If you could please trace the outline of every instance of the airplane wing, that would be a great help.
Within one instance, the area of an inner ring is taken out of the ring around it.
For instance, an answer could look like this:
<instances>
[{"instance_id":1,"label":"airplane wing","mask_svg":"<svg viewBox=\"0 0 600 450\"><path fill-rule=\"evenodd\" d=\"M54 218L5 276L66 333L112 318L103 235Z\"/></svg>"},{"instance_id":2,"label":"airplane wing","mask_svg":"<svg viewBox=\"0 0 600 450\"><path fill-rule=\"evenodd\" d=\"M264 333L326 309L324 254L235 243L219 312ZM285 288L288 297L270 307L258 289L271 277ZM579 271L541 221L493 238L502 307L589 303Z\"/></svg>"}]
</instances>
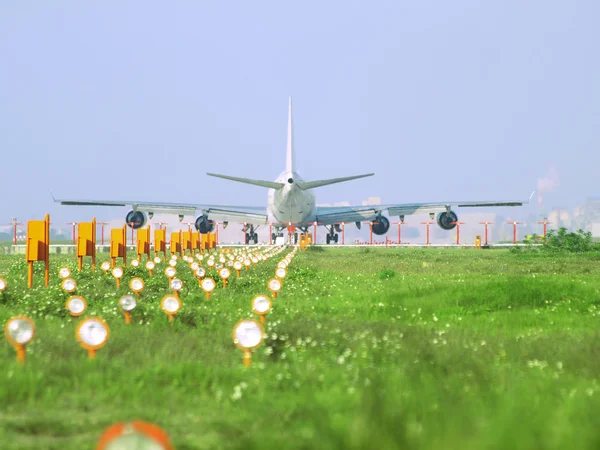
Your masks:
<instances>
[{"instance_id":1,"label":"airplane wing","mask_svg":"<svg viewBox=\"0 0 600 450\"><path fill-rule=\"evenodd\" d=\"M530 202L535 192L532 192L528 200L515 201L511 200L505 201L452 201L446 202L424 203L391 204L379 205L349 206L332 206L334 207L320 206L316 206L316 216L318 224L328 225L343 222L350 222L369 221L373 220L382 212L387 211L389 216L398 216L402 217L406 215L443 212L448 210L453 207L490 207L521 206Z\"/></svg>"},{"instance_id":2,"label":"airplane wing","mask_svg":"<svg viewBox=\"0 0 600 450\"><path fill-rule=\"evenodd\" d=\"M220 221L227 221L256 224L264 224L268 223L266 207L248 206L231 206L200 204L154 202L127 200L120 201L104 200L87 200L57 199L53 197L54 202L64 205L89 206L130 206L133 210L151 213L177 214L181 216L206 214L209 220Z\"/></svg>"}]
</instances>

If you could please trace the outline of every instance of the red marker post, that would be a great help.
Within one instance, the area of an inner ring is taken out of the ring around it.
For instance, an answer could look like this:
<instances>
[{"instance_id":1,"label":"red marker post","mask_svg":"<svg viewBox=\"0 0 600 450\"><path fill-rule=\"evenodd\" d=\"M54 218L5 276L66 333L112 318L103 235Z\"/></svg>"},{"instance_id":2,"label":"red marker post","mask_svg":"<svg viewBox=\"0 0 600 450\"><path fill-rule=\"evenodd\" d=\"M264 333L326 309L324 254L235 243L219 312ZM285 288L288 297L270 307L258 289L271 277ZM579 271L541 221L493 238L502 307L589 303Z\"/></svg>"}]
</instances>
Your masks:
<instances>
[{"instance_id":1,"label":"red marker post","mask_svg":"<svg viewBox=\"0 0 600 450\"><path fill-rule=\"evenodd\" d=\"M430 243L430 230L429 232L430 225L436 223L434 222L421 222L421 224L425 224L426 226L426 243L429 247Z\"/></svg>"},{"instance_id":2,"label":"red marker post","mask_svg":"<svg viewBox=\"0 0 600 450\"><path fill-rule=\"evenodd\" d=\"M98 222L95 224L100 225L101 225L101 245L104 245L104 225L108 225L110 223L104 222Z\"/></svg>"},{"instance_id":3,"label":"red marker post","mask_svg":"<svg viewBox=\"0 0 600 450\"><path fill-rule=\"evenodd\" d=\"M17 222L17 218L13 217L12 219L13 231L13 244L16 245L17 243L17 226L19 225L23 225L23 223L19 223Z\"/></svg>"},{"instance_id":4,"label":"red marker post","mask_svg":"<svg viewBox=\"0 0 600 450\"><path fill-rule=\"evenodd\" d=\"M481 225L482 223L485 227L485 245L488 245L488 225L493 224L493 222L480 222Z\"/></svg>"},{"instance_id":5,"label":"red marker post","mask_svg":"<svg viewBox=\"0 0 600 450\"><path fill-rule=\"evenodd\" d=\"M543 234L544 242L546 242L547 230L547 225L552 223L547 221L547 217L546 219L545 217L543 222L538 222L538 224L543 224Z\"/></svg>"},{"instance_id":6,"label":"red marker post","mask_svg":"<svg viewBox=\"0 0 600 450\"><path fill-rule=\"evenodd\" d=\"M451 223L456 225L456 244L459 245L460 243L460 225L465 223L463 222L456 221Z\"/></svg>"},{"instance_id":7,"label":"red marker post","mask_svg":"<svg viewBox=\"0 0 600 450\"><path fill-rule=\"evenodd\" d=\"M73 244L76 244L76 228L77 222L68 222L66 223L72 225L72 238Z\"/></svg>"},{"instance_id":8,"label":"red marker post","mask_svg":"<svg viewBox=\"0 0 600 450\"><path fill-rule=\"evenodd\" d=\"M398 240L398 244L401 244L401 226L406 224L404 223L406 222L402 221L400 222L393 222L393 223L398 225L398 237L397 235Z\"/></svg>"},{"instance_id":9,"label":"red marker post","mask_svg":"<svg viewBox=\"0 0 600 450\"><path fill-rule=\"evenodd\" d=\"M523 224L520 222L507 222L508 224L512 224L513 226L513 244L517 245L517 225L519 224Z\"/></svg>"}]
</instances>

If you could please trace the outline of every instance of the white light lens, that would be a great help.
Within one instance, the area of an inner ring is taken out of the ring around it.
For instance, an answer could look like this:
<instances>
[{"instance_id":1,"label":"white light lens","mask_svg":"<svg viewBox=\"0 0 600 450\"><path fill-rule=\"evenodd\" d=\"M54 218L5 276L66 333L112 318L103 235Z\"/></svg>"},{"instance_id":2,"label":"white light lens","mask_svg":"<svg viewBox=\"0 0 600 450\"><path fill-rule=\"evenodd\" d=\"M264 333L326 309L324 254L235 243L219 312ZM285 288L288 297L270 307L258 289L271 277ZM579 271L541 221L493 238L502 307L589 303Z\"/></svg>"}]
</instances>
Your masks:
<instances>
[{"instance_id":1,"label":"white light lens","mask_svg":"<svg viewBox=\"0 0 600 450\"><path fill-rule=\"evenodd\" d=\"M194 271L195 271L199 268L199 264L197 262L193 262L191 265L191 269Z\"/></svg>"},{"instance_id":2,"label":"white light lens","mask_svg":"<svg viewBox=\"0 0 600 450\"><path fill-rule=\"evenodd\" d=\"M87 345L94 347L103 344L107 340L108 334L108 330L105 325L101 322L95 319L89 319L85 322L84 322L78 330L78 336L81 341Z\"/></svg>"},{"instance_id":3,"label":"white light lens","mask_svg":"<svg viewBox=\"0 0 600 450\"><path fill-rule=\"evenodd\" d=\"M138 267L139 265L139 261L137 259L133 259L135 260L132 260L131 265L134 267Z\"/></svg>"},{"instance_id":4,"label":"white light lens","mask_svg":"<svg viewBox=\"0 0 600 450\"><path fill-rule=\"evenodd\" d=\"M177 263L177 261L173 259L172 258L169 262L169 264L171 267L175 267Z\"/></svg>"},{"instance_id":5,"label":"white light lens","mask_svg":"<svg viewBox=\"0 0 600 450\"><path fill-rule=\"evenodd\" d=\"M7 284L5 280L4 279L0 279L0 291L4 291L6 288Z\"/></svg>"},{"instance_id":6,"label":"white light lens","mask_svg":"<svg viewBox=\"0 0 600 450\"><path fill-rule=\"evenodd\" d=\"M154 258L154 262L155 264L159 264L161 262L161 258L157 256L157 257Z\"/></svg>"},{"instance_id":7,"label":"white light lens","mask_svg":"<svg viewBox=\"0 0 600 450\"><path fill-rule=\"evenodd\" d=\"M59 269L59 276L64 279L69 277L71 273L70 269L66 267L64 267Z\"/></svg>"},{"instance_id":8,"label":"white light lens","mask_svg":"<svg viewBox=\"0 0 600 450\"><path fill-rule=\"evenodd\" d=\"M197 277L199 278L203 278L205 276L206 272L204 268L200 267L195 272Z\"/></svg>"},{"instance_id":9,"label":"white light lens","mask_svg":"<svg viewBox=\"0 0 600 450\"><path fill-rule=\"evenodd\" d=\"M253 257L252 260L252 261L254 264L258 263L258 259L257 257Z\"/></svg>"},{"instance_id":10,"label":"white light lens","mask_svg":"<svg viewBox=\"0 0 600 450\"><path fill-rule=\"evenodd\" d=\"M223 268L224 265L221 263L217 263L215 266L216 270L219 271Z\"/></svg>"},{"instance_id":11,"label":"white light lens","mask_svg":"<svg viewBox=\"0 0 600 450\"><path fill-rule=\"evenodd\" d=\"M137 303L135 297L131 295L125 295L119 299L119 306L125 311L130 311L134 309L136 307Z\"/></svg>"},{"instance_id":12,"label":"white light lens","mask_svg":"<svg viewBox=\"0 0 600 450\"><path fill-rule=\"evenodd\" d=\"M228 279L230 275L230 273L229 269L225 268L222 268L219 273L220 273L221 278L226 279Z\"/></svg>"},{"instance_id":13,"label":"white light lens","mask_svg":"<svg viewBox=\"0 0 600 450\"><path fill-rule=\"evenodd\" d=\"M251 260L250 259L246 259L244 260L244 264L246 267L250 266L251 262Z\"/></svg>"},{"instance_id":14,"label":"white light lens","mask_svg":"<svg viewBox=\"0 0 600 450\"><path fill-rule=\"evenodd\" d=\"M281 288L281 282L277 279L271 279L269 282L269 289L275 292L279 291Z\"/></svg>"},{"instance_id":15,"label":"white light lens","mask_svg":"<svg viewBox=\"0 0 600 450\"><path fill-rule=\"evenodd\" d=\"M69 299L67 303L67 307L70 313L77 314L82 314L86 307L84 300L80 297L73 297Z\"/></svg>"},{"instance_id":16,"label":"white light lens","mask_svg":"<svg viewBox=\"0 0 600 450\"><path fill-rule=\"evenodd\" d=\"M169 267L165 269L165 274L169 277L174 277L176 273L176 271L173 267Z\"/></svg>"},{"instance_id":17,"label":"white light lens","mask_svg":"<svg viewBox=\"0 0 600 450\"><path fill-rule=\"evenodd\" d=\"M10 319L8 327L8 333L11 339L15 342L19 344L25 344L31 341L33 337L34 330L30 322L24 319L16 318L18 319Z\"/></svg>"},{"instance_id":18,"label":"white light lens","mask_svg":"<svg viewBox=\"0 0 600 450\"><path fill-rule=\"evenodd\" d=\"M202 289L207 292L211 292L215 287L215 281L211 278L206 278L202 280L201 285Z\"/></svg>"},{"instance_id":19,"label":"white light lens","mask_svg":"<svg viewBox=\"0 0 600 450\"><path fill-rule=\"evenodd\" d=\"M271 303L269 299L265 296L262 295L257 297L253 300L253 307L254 311L260 314L264 314L269 311L271 307Z\"/></svg>"},{"instance_id":20,"label":"white light lens","mask_svg":"<svg viewBox=\"0 0 600 450\"><path fill-rule=\"evenodd\" d=\"M172 296L167 296L162 302L162 306L164 311L171 314L176 313L180 308L181 304L180 300L176 297Z\"/></svg>"},{"instance_id":21,"label":"white light lens","mask_svg":"<svg viewBox=\"0 0 600 450\"><path fill-rule=\"evenodd\" d=\"M287 262L286 264L283 260L282 262L278 263L278 268L283 268L284 270L287 266Z\"/></svg>"},{"instance_id":22,"label":"white light lens","mask_svg":"<svg viewBox=\"0 0 600 450\"><path fill-rule=\"evenodd\" d=\"M153 270L155 267L155 263L151 261L148 261L146 264L146 269L151 270Z\"/></svg>"},{"instance_id":23,"label":"white light lens","mask_svg":"<svg viewBox=\"0 0 600 450\"><path fill-rule=\"evenodd\" d=\"M239 323L235 330L235 342L240 344L243 348L253 348L259 345L263 338L262 331L256 322L248 320Z\"/></svg>"},{"instance_id":24,"label":"white light lens","mask_svg":"<svg viewBox=\"0 0 600 450\"><path fill-rule=\"evenodd\" d=\"M209 267L213 267L215 265L215 261L213 259L209 259L207 262L207 264Z\"/></svg>"},{"instance_id":25,"label":"white light lens","mask_svg":"<svg viewBox=\"0 0 600 450\"><path fill-rule=\"evenodd\" d=\"M172 280L171 279L170 288L172 289L176 291L177 291L181 290L183 286L183 282L180 280L176 278Z\"/></svg>"},{"instance_id":26,"label":"white light lens","mask_svg":"<svg viewBox=\"0 0 600 450\"><path fill-rule=\"evenodd\" d=\"M200 255L197 255L197 259L200 261L201 261L205 258L204 257L202 254L198 254Z\"/></svg>"},{"instance_id":27,"label":"white light lens","mask_svg":"<svg viewBox=\"0 0 600 450\"><path fill-rule=\"evenodd\" d=\"M106 261L101 264L101 269L106 272L109 270L110 270L110 263Z\"/></svg>"},{"instance_id":28,"label":"white light lens","mask_svg":"<svg viewBox=\"0 0 600 450\"><path fill-rule=\"evenodd\" d=\"M226 259L224 256L220 256L219 261L219 262L224 263L225 263Z\"/></svg>"},{"instance_id":29,"label":"white light lens","mask_svg":"<svg viewBox=\"0 0 600 450\"><path fill-rule=\"evenodd\" d=\"M144 286L144 283L142 279L140 278L132 278L130 282L130 288L135 292L137 292L143 290Z\"/></svg>"},{"instance_id":30,"label":"white light lens","mask_svg":"<svg viewBox=\"0 0 600 450\"><path fill-rule=\"evenodd\" d=\"M233 263L234 265L233 261L228 261L227 264L228 267L233 267Z\"/></svg>"},{"instance_id":31,"label":"white light lens","mask_svg":"<svg viewBox=\"0 0 600 450\"><path fill-rule=\"evenodd\" d=\"M282 268L278 268L275 273L278 278L284 278L286 275L286 270Z\"/></svg>"},{"instance_id":32,"label":"white light lens","mask_svg":"<svg viewBox=\"0 0 600 450\"><path fill-rule=\"evenodd\" d=\"M62 289L68 292L71 292L75 290L76 286L76 281L71 278L66 278L62 283Z\"/></svg>"},{"instance_id":33,"label":"white light lens","mask_svg":"<svg viewBox=\"0 0 600 450\"><path fill-rule=\"evenodd\" d=\"M242 266L242 263L238 261L235 261L233 265L234 269L237 271L241 270Z\"/></svg>"},{"instance_id":34,"label":"white light lens","mask_svg":"<svg viewBox=\"0 0 600 450\"><path fill-rule=\"evenodd\" d=\"M113 269L112 273L115 278L119 278L122 277L123 273L123 269L118 267Z\"/></svg>"}]
</instances>

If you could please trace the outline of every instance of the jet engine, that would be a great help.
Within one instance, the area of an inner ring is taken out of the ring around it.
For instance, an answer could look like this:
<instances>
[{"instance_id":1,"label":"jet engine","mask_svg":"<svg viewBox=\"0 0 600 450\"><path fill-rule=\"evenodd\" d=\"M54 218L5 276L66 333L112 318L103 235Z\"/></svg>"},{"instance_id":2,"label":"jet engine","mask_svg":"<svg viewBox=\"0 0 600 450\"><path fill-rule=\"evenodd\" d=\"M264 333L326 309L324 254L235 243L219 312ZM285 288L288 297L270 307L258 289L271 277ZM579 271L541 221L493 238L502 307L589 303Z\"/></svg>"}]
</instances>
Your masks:
<instances>
[{"instance_id":1,"label":"jet engine","mask_svg":"<svg viewBox=\"0 0 600 450\"><path fill-rule=\"evenodd\" d=\"M341 225L336 223L335 225L334 223L334 228L336 232L340 233L342 232L342 228Z\"/></svg>"},{"instance_id":2,"label":"jet engine","mask_svg":"<svg viewBox=\"0 0 600 450\"><path fill-rule=\"evenodd\" d=\"M147 215L140 211L136 211L132 210L127 214L125 219L126 223L130 228L137 229L142 228L147 222Z\"/></svg>"},{"instance_id":3,"label":"jet engine","mask_svg":"<svg viewBox=\"0 0 600 450\"><path fill-rule=\"evenodd\" d=\"M208 218L206 214L205 214L198 217L195 222L195 226L196 230L200 231L201 234L205 234L213 232L215 228L215 222L211 220L208 220Z\"/></svg>"},{"instance_id":4,"label":"jet engine","mask_svg":"<svg viewBox=\"0 0 600 450\"><path fill-rule=\"evenodd\" d=\"M458 218L456 214L452 211L447 212L442 212L437 215L437 223L439 227L445 230L450 230L455 229L456 225L451 222L457 222Z\"/></svg>"},{"instance_id":5,"label":"jet engine","mask_svg":"<svg viewBox=\"0 0 600 450\"><path fill-rule=\"evenodd\" d=\"M378 216L373 222L372 227L372 231L377 235L381 235L385 234L388 230L390 226L390 222L389 221L386 217L382 216Z\"/></svg>"}]
</instances>

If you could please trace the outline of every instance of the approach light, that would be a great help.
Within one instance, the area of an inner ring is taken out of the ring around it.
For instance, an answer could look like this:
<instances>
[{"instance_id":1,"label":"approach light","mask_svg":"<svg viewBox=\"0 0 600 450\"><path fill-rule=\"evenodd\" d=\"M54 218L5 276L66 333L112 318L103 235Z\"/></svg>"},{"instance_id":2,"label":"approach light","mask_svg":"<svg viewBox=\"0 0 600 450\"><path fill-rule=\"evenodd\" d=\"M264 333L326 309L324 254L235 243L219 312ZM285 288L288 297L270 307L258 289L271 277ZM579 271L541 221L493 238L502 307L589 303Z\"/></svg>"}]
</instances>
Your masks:
<instances>
[{"instance_id":1,"label":"approach light","mask_svg":"<svg viewBox=\"0 0 600 450\"><path fill-rule=\"evenodd\" d=\"M182 304L180 299L175 295L170 294L163 297L161 301L161 308L165 314L167 314L169 318L169 322L172 322L176 313L181 309Z\"/></svg>"},{"instance_id":2,"label":"approach light","mask_svg":"<svg viewBox=\"0 0 600 450\"><path fill-rule=\"evenodd\" d=\"M131 324L131 311L137 306L137 302L135 297L131 295L124 295L119 299L118 303L120 308L124 314L125 320L125 324Z\"/></svg>"},{"instance_id":3,"label":"approach light","mask_svg":"<svg viewBox=\"0 0 600 450\"><path fill-rule=\"evenodd\" d=\"M130 289L139 295L139 294L144 288L144 282L142 278L137 277L130 279L129 285Z\"/></svg>"},{"instance_id":4,"label":"approach light","mask_svg":"<svg viewBox=\"0 0 600 450\"><path fill-rule=\"evenodd\" d=\"M234 265L233 261L229 260L228 262L227 260L227 267L233 267L233 263Z\"/></svg>"},{"instance_id":5,"label":"approach light","mask_svg":"<svg viewBox=\"0 0 600 450\"><path fill-rule=\"evenodd\" d=\"M207 262L208 267L212 269L215 264L215 263L214 259L209 259Z\"/></svg>"},{"instance_id":6,"label":"approach light","mask_svg":"<svg viewBox=\"0 0 600 450\"><path fill-rule=\"evenodd\" d=\"M175 450L172 445L166 432L154 424L137 420L125 423L118 423L111 426L103 433L96 447L96 450L124 450L128 449L151 450Z\"/></svg>"},{"instance_id":7,"label":"approach light","mask_svg":"<svg viewBox=\"0 0 600 450\"><path fill-rule=\"evenodd\" d=\"M103 261L101 265L101 269L103 270L105 274L107 274L111 267L111 266L110 262L106 261Z\"/></svg>"},{"instance_id":8,"label":"approach light","mask_svg":"<svg viewBox=\"0 0 600 450\"><path fill-rule=\"evenodd\" d=\"M200 266L198 262L192 262L190 265L190 267L192 271L196 271Z\"/></svg>"},{"instance_id":9,"label":"approach light","mask_svg":"<svg viewBox=\"0 0 600 450\"><path fill-rule=\"evenodd\" d=\"M82 347L88 350L88 355L90 359L95 358L96 350L104 346L109 338L110 331L107 323L102 319L98 317L84 319L77 327L75 333L77 339Z\"/></svg>"},{"instance_id":10,"label":"approach light","mask_svg":"<svg viewBox=\"0 0 600 450\"><path fill-rule=\"evenodd\" d=\"M2 292L6 289L7 285L6 279L0 278L0 292Z\"/></svg>"},{"instance_id":11,"label":"approach light","mask_svg":"<svg viewBox=\"0 0 600 450\"><path fill-rule=\"evenodd\" d=\"M258 259L255 255L252 259L252 263L255 264L257 264L259 260Z\"/></svg>"},{"instance_id":12,"label":"approach light","mask_svg":"<svg viewBox=\"0 0 600 450\"><path fill-rule=\"evenodd\" d=\"M175 291L175 292L178 296L179 291L183 288L183 281L177 278L172 278L174 279L170 280L170 288Z\"/></svg>"},{"instance_id":13,"label":"approach light","mask_svg":"<svg viewBox=\"0 0 600 450\"><path fill-rule=\"evenodd\" d=\"M61 267L58 273L60 278L64 279L69 277L71 273L71 270L67 267Z\"/></svg>"},{"instance_id":14,"label":"approach light","mask_svg":"<svg viewBox=\"0 0 600 450\"><path fill-rule=\"evenodd\" d=\"M245 267L246 270L248 270L248 268L251 264L251 260L249 258L245 258L247 259L244 259L243 263Z\"/></svg>"},{"instance_id":15,"label":"approach light","mask_svg":"<svg viewBox=\"0 0 600 450\"><path fill-rule=\"evenodd\" d=\"M263 341L264 331L262 324L255 320L244 319L234 325L232 336L234 344L244 352L244 366L248 366L251 364L252 350L259 347Z\"/></svg>"},{"instance_id":16,"label":"approach light","mask_svg":"<svg viewBox=\"0 0 600 450\"><path fill-rule=\"evenodd\" d=\"M120 267L116 267L112 269L112 274L116 281L116 287L119 288L120 286L120 279L123 275L123 269Z\"/></svg>"},{"instance_id":17,"label":"approach light","mask_svg":"<svg viewBox=\"0 0 600 450\"><path fill-rule=\"evenodd\" d=\"M205 291L207 300L210 298L211 292L215 289L216 285L216 283L213 278L208 277L210 278L204 278L201 282L201 288Z\"/></svg>"},{"instance_id":18,"label":"approach light","mask_svg":"<svg viewBox=\"0 0 600 450\"><path fill-rule=\"evenodd\" d=\"M177 265L177 260L175 259L171 259L169 262L169 266L174 267Z\"/></svg>"},{"instance_id":19,"label":"approach light","mask_svg":"<svg viewBox=\"0 0 600 450\"><path fill-rule=\"evenodd\" d=\"M160 264L161 262L161 258L157 256L154 259L154 263L156 264Z\"/></svg>"},{"instance_id":20,"label":"approach light","mask_svg":"<svg viewBox=\"0 0 600 450\"><path fill-rule=\"evenodd\" d=\"M71 296L66 302L66 308L69 312L72 317L78 317L82 315L85 311L87 307L87 304L84 298L80 296Z\"/></svg>"},{"instance_id":21,"label":"approach light","mask_svg":"<svg viewBox=\"0 0 600 450\"><path fill-rule=\"evenodd\" d=\"M218 272L219 271L224 267L224 264L219 262L220 263L216 263L215 268Z\"/></svg>"},{"instance_id":22,"label":"approach light","mask_svg":"<svg viewBox=\"0 0 600 450\"><path fill-rule=\"evenodd\" d=\"M77 284L75 280L71 278L65 278L62 282L61 284L61 288L65 291L70 293L74 292L77 286Z\"/></svg>"},{"instance_id":23,"label":"approach light","mask_svg":"<svg viewBox=\"0 0 600 450\"><path fill-rule=\"evenodd\" d=\"M219 274L223 281L223 287L225 288L227 285L227 281L231 274L230 270L229 269L224 267L220 269Z\"/></svg>"},{"instance_id":24,"label":"approach light","mask_svg":"<svg viewBox=\"0 0 600 450\"><path fill-rule=\"evenodd\" d=\"M242 268L242 263L240 261L236 261L233 263L233 267L235 271L236 271L238 276L240 276L240 272Z\"/></svg>"},{"instance_id":25,"label":"approach light","mask_svg":"<svg viewBox=\"0 0 600 450\"><path fill-rule=\"evenodd\" d=\"M32 340L35 334L35 326L32 320L25 316L15 316L6 321L5 331L5 335L8 341L15 347L17 354L17 362L24 365L26 358L26 350L25 346Z\"/></svg>"},{"instance_id":26,"label":"approach light","mask_svg":"<svg viewBox=\"0 0 600 450\"><path fill-rule=\"evenodd\" d=\"M219 262L221 263L225 263L226 261L226 259L224 255L221 255L219 258Z\"/></svg>"},{"instance_id":27,"label":"approach light","mask_svg":"<svg viewBox=\"0 0 600 450\"><path fill-rule=\"evenodd\" d=\"M170 266L166 268L164 272L166 276L170 279L171 279L175 276L176 272L176 268Z\"/></svg>"},{"instance_id":28,"label":"approach light","mask_svg":"<svg viewBox=\"0 0 600 450\"><path fill-rule=\"evenodd\" d=\"M286 269L288 264L284 261L282 261L278 263L277 268L281 268Z\"/></svg>"},{"instance_id":29,"label":"approach light","mask_svg":"<svg viewBox=\"0 0 600 450\"><path fill-rule=\"evenodd\" d=\"M282 268L277 268L275 272L276 277L282 280L285 278L286 274L286 269Z\"/></svg>"},{"instance_id":30,"label":"approach light","mask_svg":"<svg viewBox=\"0 0 600 450\"><path fill-rule=\"evenodd\" d=\"M273 278L268 281L268 286L269 290L273 293L273 298L277 298L277 293L281 290L282 286L282 283L280 279L276 278Z\"/></svg>"},{"instance_id":31,"label":"approach light","mask_svg":"<svg viewBox=\"0 0 600 450\"><path fill-rule=\"evenodd\" d=\"M133 259L131 263L131 265L135 268L137 268L138 267L140 263L138 259Z\"/></svg>"},{"instance_id":32,"label":"approach light","mask_svg":"<svg viewBox=\"0 0 600 450\"><path fill-rule=\"evenodd\" d=\"M258 295L252 300L251 305L253 310L256 314L260 315L260 319L263 324L266 322L266 315L270 310L272 306L272 302L267 296L263 295Z\"/></svg>"},{"instance_id":33,"label":"approach light","mask_svg":"<svg viewBox=\"0 0 600 450\"><path fill-rule=\"evenodd\" d=\"M153 275L153 271L155 267L155 263L152 261L148 261L145 266L148 271L149 271L149 275L151 276Z\"/></svg>"},{"instance_id":34,"label":"approach light","mask_svg":"<svg viewBox=\"0 0 600 450\"><path fill-rule=\"evenodd\" d=\"M196 258L200 261L202 261L204 257L202 254L198 254L197 256L196 254Z\"/></svg>"},{"instance_id":35,"label":"approach light","mask_svg":"<svg viewBox=\"0 0 600 450\"><path fill-rule=\"evenodd\" d=\"M198 267L195 272L196 277L201 278L202 278L206 275L206 271L204 268L200 267Z\"/></svg>"}]
</instances>

